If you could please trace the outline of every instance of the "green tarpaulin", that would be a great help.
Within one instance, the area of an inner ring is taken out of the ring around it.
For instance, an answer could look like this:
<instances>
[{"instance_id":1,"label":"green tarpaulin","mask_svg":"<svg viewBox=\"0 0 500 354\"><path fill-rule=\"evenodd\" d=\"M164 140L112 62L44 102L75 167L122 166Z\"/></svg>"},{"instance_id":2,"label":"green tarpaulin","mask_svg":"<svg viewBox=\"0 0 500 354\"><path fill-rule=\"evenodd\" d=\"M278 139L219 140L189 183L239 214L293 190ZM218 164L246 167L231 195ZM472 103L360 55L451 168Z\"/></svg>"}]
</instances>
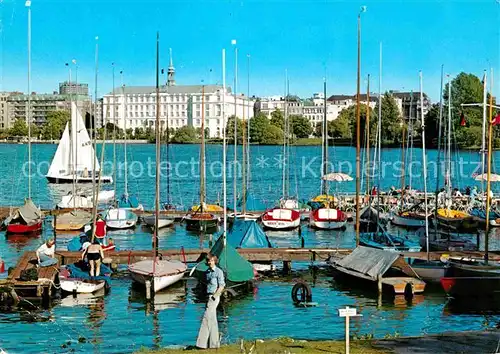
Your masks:
<instances>
[{"instance_id":1,"label":"green tarpaulin","mask_svg":"<svg viewBox=\"0 0 500 354\"><path fill-rule=\"evenodd\" d=\"M248 281L254 278L254 273L252 264L249 262L238 253L234 247L228 244L224 248L223 237L219 237L219 238L212 248L210 253L218 257L219 261L217 266L223 270L227 281L236 282L243 282ZM205 272L208 267L204 261L197 266L197 271L201 272Z\"/></svg>"}]
</instances>

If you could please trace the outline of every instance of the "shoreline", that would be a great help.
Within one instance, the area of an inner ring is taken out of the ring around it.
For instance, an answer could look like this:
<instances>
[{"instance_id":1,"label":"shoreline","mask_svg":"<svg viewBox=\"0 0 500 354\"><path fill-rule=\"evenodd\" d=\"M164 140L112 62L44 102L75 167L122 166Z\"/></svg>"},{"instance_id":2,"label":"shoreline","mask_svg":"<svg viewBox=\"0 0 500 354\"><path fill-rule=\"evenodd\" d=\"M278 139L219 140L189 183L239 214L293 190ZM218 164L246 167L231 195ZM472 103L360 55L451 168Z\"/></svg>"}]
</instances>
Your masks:
<instances>
[{"instance_id":1,"label":"shoreline","mask_svg":"<svg viewBox=\"0 0 500 354\"><path fill-rule=\"evenodd\" d=\"M411 353L496 353L500 343L500 330L484 330L480 331L448 332L418 336L402 337L387 335L388 338L378 339L356 339L350 338L350 352L354 354ZM264 340L248 340L241 342L223 345L218 349L203 350L202 352L223 354L236 353L295 353L299 354L306 353L345 353L345 340L304 340L289 338L277 338ZM141 350L135 353L177 354L189 352L193 347L183 347L179 346L175 348L165 348L153 350Z\"/></svg>"}]
</instances>

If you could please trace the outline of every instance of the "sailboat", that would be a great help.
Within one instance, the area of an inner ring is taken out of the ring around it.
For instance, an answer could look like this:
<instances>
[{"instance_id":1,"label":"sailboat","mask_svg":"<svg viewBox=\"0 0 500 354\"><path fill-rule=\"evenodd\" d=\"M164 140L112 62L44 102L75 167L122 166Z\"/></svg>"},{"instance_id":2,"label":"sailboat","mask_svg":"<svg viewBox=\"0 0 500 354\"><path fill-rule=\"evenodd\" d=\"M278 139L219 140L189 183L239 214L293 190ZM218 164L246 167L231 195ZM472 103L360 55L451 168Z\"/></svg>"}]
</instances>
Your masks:
<instances>
[{"instance_id":1,"label":"sailboat","mask_svg":"<svg viewBox=\"0 0 500 354\"><path fill-rule=\"evenodd\" d=\"M289 142L290 138L287 103L288 89L288 78L286 78L285 87L284 114L284 122L285 126L283 148L283 173L282 177L283 185L283 196L279 202L279 206L267 211L263 214L261 219L264 226L266 228L274 230L291 230L300 226L301 216L300 218L299 204L297 198L290 198L289 193L289 185L287 170L287 158L289 154Z\"/></svg>"},{"instance_id":2,"label":"sailboat","mask_svg":"<svg viewBox=\"0 0 500 354\"><path fill-rule=\"evenodd\" d=\"M71 102L71 133L70 130L70 122L67 123L46 177L49 183L88 183L92 183L93 180L97 180L100 173L100 167L98 162L95 166L95 171L92 170L92 162L94 154L94 150L88 133L83 120L81 111L77 107L76 102ZM100 176L103 183L112 183L113 180L111 176Z\"/></svg>"},{"instance_id":3,"label":"sailboat","mask_svg":"<svg viewBox=\"0 0 500 354\"><path fill-rule=\"evenodd\" d=\"M31 86L31 12L30 5L28 5L28 55L27 96L26 118L28 127L28 164L29 168L28 175L28 196L25 200L23 206L11 212L8 218L3 223L6 227L8 234L24 234L37 233L42 230L43 220L43 216L41 210L37 207L36 207L31 198L31 168L32 164L31 155Z\"/></svg>"},{"instance_id":4,"label":"sailboat","mask_svg":"<svg viewBox=\"0 0 500 354\"><path fill-rule=\"evenodd\" d=\"M156 220L153 237L153 260L143 260L129 265L128 269L134 281L146 285L146 294L155 293L181 280L187 268L186 264L176 260L170 260L162 259L158 255L158 220L160 209L160 181L161 177L160 172L160 97L159 76L159 33L157 33L156 60L156 124L155 128L156 140L156 178L155 201L155 206Z\"/></svg>"},{"instance_id":5,"label":"sailboat","mask_svg":"<svg viewBox=\"0 0 500 354\"><path fill-rule=\"evenodd\" d=\"M217 211L222 211L223 209L218 206L208 205L205 202L206 195L205 190L205 110L204 106L205 94L205 88L202 84L201 124L201 134L200 157L200 201L199 205L194 206L190 212L184 218L186 225L186 229L196 231L207 231L217 229L219 218L210 212Z\"/></svg>"},{"instance_id":6,"label":"sailboat","mask_svg":"<svg viewBox=\"0 0 500 354\"><path fill-rule=\"evenodd\" d=\"M111 229L126 229L135 227L139 218L132 210L144 210L141 204L132 204L128 191L128 176L127 153L127 136L125 132L124 151L124 166L125 170L124 177L125 186L123 195L118 203L117 207L113 207L106 211L104 218L107 227ZM125 104L126 96L124 90L124 86L122 83L122 93L124 98L122 104ZM126 121L125 114L123 118L124 122L124 129L126 133ZM122 112L126 112L124 108Z\"/></svg>"},{"instance_id":7,"label":"sailboat","mask_svg":"<svg viewBox=\"0 0 500 354\"><path fill-rule=\"evenodd\" d=\"M323 197L327 201L315 209L313 208L310 214L310 226L314 228L330 230L344 228L347 222L347 215L342 211L340 209L334 208L334 197L332 201L328 193L328 182L331 177L334 181L337 174L328 174L327 163L328 165L328 139L326 94L326 78L324 84L324 104L322 138L322 154L323 158L322 165L322 180L321 184L322 188L322 195L314 199L319 201L319 197ZM349 177L351 181L353 179Z\"/></svg>"}]
</instances>

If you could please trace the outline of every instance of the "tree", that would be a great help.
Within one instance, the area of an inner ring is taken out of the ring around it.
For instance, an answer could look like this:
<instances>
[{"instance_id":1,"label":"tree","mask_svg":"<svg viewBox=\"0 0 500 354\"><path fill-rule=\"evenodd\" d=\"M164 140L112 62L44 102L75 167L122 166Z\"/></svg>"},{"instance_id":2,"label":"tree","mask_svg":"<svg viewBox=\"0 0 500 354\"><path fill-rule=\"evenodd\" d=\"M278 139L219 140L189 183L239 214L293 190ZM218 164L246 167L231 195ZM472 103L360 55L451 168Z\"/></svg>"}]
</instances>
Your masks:
<instances>
[{"instance_id":1,"label":"tree","mask_svg":"<svg viewBox=\"0 0 500 354\"><path fill-rule=\"evenodd\" d=\"M318 122L315 124L314 131L314 136L318 138L322 137L322 122Z\"/></svg>"},{"instance_id":2,"label":"tree","mask_svg":"<svg viewBox=\"0 0 500 354\"><path fill-rule=\"evenodd\" d=\"M267 145L275 145L282 144L283 142L283 132L279 127L269 124L267 128L267 129L264 130L263 134L260 139L260 144Z\"/></svg>"},{"instance_id":3,"label":"tree","mask_svg":"<svg viewBox=\"0 0 500 354\"><path fill-rule=\"evenodd\" d=\"M227 143L230 144L234 144L234 130L235 116L233 115L228 118L226 126L226 135ZM243 132L243 122L241 119L237 118L237 138L238 144L242 144Z\"/></svg>"},{"instance_id":4,"label":"tree","mask_svg":"<svg viewBox=\"0 0 500 354\"><path fill-rule=\"evenodd\" d=\"M17 119L16 119L12 127L8 133L12 136L27 136L28 134L28 128L24 118L19 118Z\"/></svg>"},{"instance_id":5,"label":"tree","mask_svg":"<svg viewBox=\"0 0 500 354\"><path fill-rule=\"evenodd\" d=\"M250 119L250 135L251 141L255 143L271 145L276 144L283 144L283 131L279 127L272 125L266 115L262 114L259 114Z\"/></svg>"},{"instance_id":6,"label":"tree","mask_svg":"<svg viewBox=\"0 0 500 354\"><path fill-rule=\"evenodd\" d=\"M425 127L426 147L433 147L437 146L439 137L439 104L433 104L428 111L425 117ZM440 138L443 139L443 136Z\"/></svg>"},{"instance_id":7,"label":"tree","mask_svg":"<svg viewBox=\"0 0 500 354\"><path fill-rule=\"evenodd\" d=\"M131 128L127 128L126 131L126 138L128 139L132 139L134 138L133 133L133 129Z\"/></svg>"},{"instance_id":8,"label":"tree","mask_svg":"<svg viewBox=\"0 0 500 354\"><path fill-rule=\"evenodd\" d=\"M388 141L394 143L398 143L402 140L402 136L403 120L397 104L394 98L390 93L386 92L382 98L382 104L381 111L382 115L381 120L382 127L381 131L382 137L382 141ZM377 116L374 114L369 115L374 118ZM378 112L378 102L375 111ZM374 129L371 126L370 129Z\"/></svg>"},{"instance_id":9,"label":"tree","mask_svg":"<svg viewBox=\"0 0 500 354\"><path fill-rule=\"evenodd\" d=\"M327 127L328 135L335 139L345 139L352 138L352 133L349 120L350 118L348 114L341 114L346 110L343 110L336 119L328 122Z\"/></svg>"},{"instance_id":10,"label":"tree","mask_svg":"<svg viewBox=\"0 0 500 354\"><path fill-rule=\"evenodd\" d=\"M307 118L301 115L292 115L289 117L291 126L290 128L294 135L298 138L307 138L312 134L313 130L313 128L311 124Z\"/></svg>"},{"instance_id":11,"label":"tree","mask_svg":"<svg viewBox=\"0 0 500 354\"><path fill-rule=\"evenodd\" d=\"M283 131L284 129L284 116L282 112L278 109L277 109L272 112L271 111L271 115L270 124L275 126L279 128Z\"/></svg>"},{"instance_id":12,"label":"tree","mask_svg":"<svg viewBox=\"0 0 500 354\"><path fill-rule=\"evenodd\" d=\"M46 115L46 122L42 125L41 130L42 139L48 140L59 139L61 138L66 125L70 118L70 112L66 111L49 111Z\"/></svg>"},{"instance_id":13,"label":"tree","mask_svg":"<svg viewBox=\"0 0 500 354\"><path fill-rule=\"evenodd\" d=\"M135 127L133 135L134 135L134 139L145 139L146 137L144 129L141 127Z\"/></svg>"},{"instance_id":14,"label":"tree","mask_svg":"<svg viewBox=\"0 0 500 354\"><path fill-rule=\"evenodd\" d=\"M198 140L198 136L197 132L195 128L191 126L183 126L176 130L175 134L172 138L172 142L177 143L194 143Z\"/></svg>"}]
</instances>

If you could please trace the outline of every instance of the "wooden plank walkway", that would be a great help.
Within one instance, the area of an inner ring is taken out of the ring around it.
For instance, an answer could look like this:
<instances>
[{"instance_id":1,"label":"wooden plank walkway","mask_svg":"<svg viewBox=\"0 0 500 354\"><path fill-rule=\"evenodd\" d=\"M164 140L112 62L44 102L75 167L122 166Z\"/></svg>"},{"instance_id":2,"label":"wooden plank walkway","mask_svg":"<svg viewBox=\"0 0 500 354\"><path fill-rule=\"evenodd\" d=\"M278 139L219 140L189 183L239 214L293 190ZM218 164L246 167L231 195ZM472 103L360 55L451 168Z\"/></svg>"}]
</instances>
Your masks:
<instances>
[{"instance_id":1,"label":"wooden plank walkway","mask_svg":"<svg viewBox=\"0 0 500 354\"><path fill-rule=\"evenodd\" d=\"M249 261L281 261L285 262L298 261L323 261L327 259L329 255L334 253L349 254L353 249L317 248L271 248L267 249L238 249L238 252ZM111 258L113 263L118 264L126 264L138 261L152 258L152 250L123 250L115 251L105 252L105 257ZM184 261L184 257L188 263L196 262L202 252L208 253L210 249L185 249L183 253L180 249L165 249L158 252L165 258ZM446 252L431 252L429 257L433 260L439 259L441 255L445 254L455 257L468 257L480 259L484 257L482 252ZM77 262L81 256L81 252L56 251L56 257L58 257L61 265ZM411 253L403 253L405 257L409 257L422 259L426 259L427 255L425 252L415 252ZM500 261L500 252L490 252L490 260L495 261Z\"/></svg>"},{"instance_id":2,"label":"wooden plank walkway","mask_svg":"<svg viewBox=\"0 0 500 354\"><path fill-rule=\"evenodd\" d=\"M13 288L17 294L25 298L33 298L43 300L49 300L53 286L57 281L59 270L57 266L41 267L37 268L33 260L36 260L36 255L34 251L26 251L19 259L13 271L8 275L7 279L0 280L0 288ZM31 269L33 268L37 269L38 276L38 280L26 281L20 280L21 273L25 270Z\"/></svg>"}]
</instances>

